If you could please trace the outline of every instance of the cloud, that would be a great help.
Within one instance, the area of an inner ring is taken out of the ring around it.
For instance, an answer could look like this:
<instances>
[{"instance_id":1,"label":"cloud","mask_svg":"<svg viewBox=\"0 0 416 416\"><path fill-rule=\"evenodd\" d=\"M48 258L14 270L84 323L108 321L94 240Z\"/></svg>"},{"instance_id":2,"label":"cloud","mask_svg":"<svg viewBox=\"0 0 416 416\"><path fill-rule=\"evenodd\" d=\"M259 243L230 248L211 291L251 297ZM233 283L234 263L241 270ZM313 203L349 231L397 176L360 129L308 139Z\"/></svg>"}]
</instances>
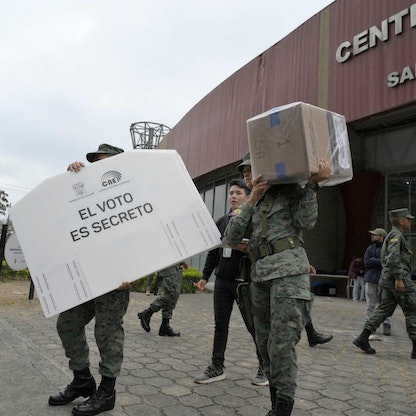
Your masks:
<instances>
[{"instance_id":1,"label":"cloud","mask_svg":"<svg viewBox=\"0 0 416 416\"><path fill-rule=\"evenodd\" d=\"M0 138L2 149L0 168L0 183L30 188L46 178L65 170L68 163L74 160L83 160L86 152L97 147L99 143L110 142L127 150L131 148L130 124L141 121L159 122L172 127L201 99L229 76L292 30L330 1L325 0L289 2L284 3L268 0L252 2L209 0L156 0L148 1L126 0L119 2L112 0L61 0L21 0L4 3L0 17L0 53L5 64L0 66Z\"/></svg>"}]
</instances>

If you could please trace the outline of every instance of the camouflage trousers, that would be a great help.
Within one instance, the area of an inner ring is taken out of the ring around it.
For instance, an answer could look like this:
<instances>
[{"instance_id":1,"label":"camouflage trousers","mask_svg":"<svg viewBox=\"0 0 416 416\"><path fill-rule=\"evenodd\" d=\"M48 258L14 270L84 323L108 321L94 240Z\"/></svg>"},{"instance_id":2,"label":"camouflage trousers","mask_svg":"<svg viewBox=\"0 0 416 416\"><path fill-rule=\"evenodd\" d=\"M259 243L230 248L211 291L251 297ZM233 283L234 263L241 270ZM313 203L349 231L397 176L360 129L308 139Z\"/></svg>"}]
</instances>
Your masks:
<instances>
[{"instance_id":1,"label":"camouflage trousers","mask_svg":"<svg viewBox=\"0 0 416 416\"><path fill-rule=\"evenodd\" d=\"M86 337L85 326L95 317L94 335L100 354L99 373L104 376L113 378L119 376L123 357L124 338L123 319L129 303L130 290L115 290L73 308L60 314L57 321L57 330L64 348L66 357L69 359L69 368L74 371L80 371L90 366L89 355L89 348Z\"/></svg>"},{"instance_id":2,"label":"camouflage trousers","mask_svg":"<svg viewBox=\"0 0 416 416\"><path fill-rule=\"evenodd\" d=\"M182 273L178 264L167 268L159 272L159 284L163 291L163 293L156 298L151 304L150 307L153 312L157 312L162 309L162 317L165 319L171 319L179 297L182 285Z\"/></svg>"},{"instance_id":3,"label":"camouflage trousers","mask_svg":"<svg viewBox=\"0 0 416 416\"><path fill-rule=\"evenodd\" d=\"M313 299L296 298L287 296L282 298L282 293L286 283L286 277L262 282L252 282L250 286L256 338L256 343L262 356L264 368L271 387L276 389L278 397L284 400L293 400L295 395L298 369L295 347L301 338L301 333L306 323L310 321L310 313ZM309 276L300 276L299 278L309 280Z\"/></svg>"},{"instance_id":4,"label":"camouflage trousers","mask_svg":"<svg viewBox=\"0 0 416 416\"><path fill-rule=\"evenodd\" d=\"M365 324L365 329L369 330L372 334L376 331L380 324L384 322L386 318L392 316L398 304L401 307L406 321L406 327L409 337L412 341L416 341L416 287L412 282L406 285L406 290L402 292L397 291L397 290L379 286L378 298L379 302L373 315Z\"/></svg>"}]
</instances>

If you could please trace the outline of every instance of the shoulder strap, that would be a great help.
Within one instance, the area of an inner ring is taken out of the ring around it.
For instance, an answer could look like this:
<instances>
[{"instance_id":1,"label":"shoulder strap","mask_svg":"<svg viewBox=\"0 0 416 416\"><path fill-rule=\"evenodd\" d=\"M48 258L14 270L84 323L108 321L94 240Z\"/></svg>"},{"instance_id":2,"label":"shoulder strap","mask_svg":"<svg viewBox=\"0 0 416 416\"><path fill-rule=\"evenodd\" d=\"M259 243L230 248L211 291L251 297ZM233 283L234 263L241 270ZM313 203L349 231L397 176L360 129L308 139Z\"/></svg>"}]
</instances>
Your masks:
<instances>
[{"instance_id":1,"label":"shoulder strap","mask_svg":"<svg viewBox=\"0 0 416 416\"><path fill-rule=\"evenodd\" d=\"M270 192L266 193L265 197L260 207L262 215L262 228L261 235L262 239L266 239L267 237L267 217L271 210L273 204L273 200L272 193Z\"/></svg>"}]
</instances>

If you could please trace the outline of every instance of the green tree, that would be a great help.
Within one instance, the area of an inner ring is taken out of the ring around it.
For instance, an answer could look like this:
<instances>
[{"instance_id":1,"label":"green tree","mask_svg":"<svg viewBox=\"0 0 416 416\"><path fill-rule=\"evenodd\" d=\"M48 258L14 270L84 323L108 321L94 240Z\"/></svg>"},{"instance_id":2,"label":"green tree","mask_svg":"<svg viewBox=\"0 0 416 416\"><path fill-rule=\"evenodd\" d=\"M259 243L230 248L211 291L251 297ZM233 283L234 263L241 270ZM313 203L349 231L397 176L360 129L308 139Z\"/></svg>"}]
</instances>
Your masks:
<instances>
[{"instance_id":1,"label":"green tree","mask_svg":"<svg viewBox=\"0 0 416 416\"><path fill-rule=\"evenodd\" d=\"M0 190L0 214L5 215L8 207L9 205L8 199L8 195L4 190Z\"/></svg>"}]
</instances>

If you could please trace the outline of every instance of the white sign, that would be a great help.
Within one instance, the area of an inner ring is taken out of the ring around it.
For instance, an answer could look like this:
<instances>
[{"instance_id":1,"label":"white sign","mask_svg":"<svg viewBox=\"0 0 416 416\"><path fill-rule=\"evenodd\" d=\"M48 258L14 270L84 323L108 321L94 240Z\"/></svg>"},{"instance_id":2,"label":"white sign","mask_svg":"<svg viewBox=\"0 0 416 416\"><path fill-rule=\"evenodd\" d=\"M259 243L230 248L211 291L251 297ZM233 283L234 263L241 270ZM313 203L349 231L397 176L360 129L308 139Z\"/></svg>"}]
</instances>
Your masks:
<instances>
[{"instance_id":1,"label":"white sign","mask_svg":"<svg viewBox=\"0 0 416 416\"><path fill-rule=\"evenodd\" d=\"M397 36L403 33L405 27L415 28L416 24L416 3L407 8L406 8L387 18L382 21L379 27L375 26L372 26L368 29L362 31L353 37L352 41L343 41L338 47L336 53L336 58L337 62L342 63L355 56L377 46L381 42L385 42L389 41L392 35Z\"/></svg>"},{"instance_id":2,"label":"white sign","mask_svg":"<svg viewBox=\"0 0 416 416\"><path fill-rule=\"evenodd\" d=\"M5 247L4 255L6 262L10 268L15 271L21 271L27 268L27 266L21 247L16 234L12 233L8 238L6 242Z\"/></svg>"},{"instance_id":3,"label":"white sign","mask_svg":"<svg viewBox=\"0 0 416 416\"><path fill-rule=\"evenodd\" d=\"M22 248L45 315L49 317L115 289L123 282L132 281L220 245L220 234L177 152L173 150L135 150L104 159L87 166L77 173L68 172L46 180L12 207L11 218Z\"/></svg>"}]
</instances>

